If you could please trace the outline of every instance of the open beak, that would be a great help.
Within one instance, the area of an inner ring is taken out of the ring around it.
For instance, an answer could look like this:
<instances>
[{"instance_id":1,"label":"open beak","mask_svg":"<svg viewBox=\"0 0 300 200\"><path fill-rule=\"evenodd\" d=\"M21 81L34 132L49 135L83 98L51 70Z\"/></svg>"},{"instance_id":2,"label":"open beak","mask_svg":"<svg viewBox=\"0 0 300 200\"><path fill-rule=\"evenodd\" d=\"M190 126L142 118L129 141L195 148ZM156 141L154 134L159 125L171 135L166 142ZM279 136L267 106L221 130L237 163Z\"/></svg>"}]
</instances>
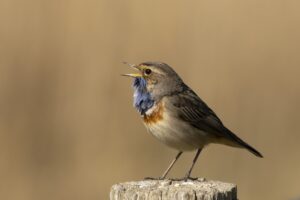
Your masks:
<instances>
[{"instance_id":1,"label":"open beak","mask_svg":"<svg viewBox=\"0 0 300 200\"><path fill-rule=\"evenodd\" d=\"M133 78L142 77L142 75L137 73L135 74L136 73L133 73L129 74L121 74L122 76L133 77Z\"/></svg>"},{"instance_id":2,"label":"open beak","mask_svg":"<svg viewBox=\"0 0 300 200\"><path fill-rule=\"evenodd\" d=\"M138 73L131 73L127 74L122 74L122 76L133 77L133 78L142 77L142 74ZM128 65L134 69L140 71L140 70L139 66L134 64L130 64L126 62L122 62L127 65Z\"/></svg>"}]
</instances>

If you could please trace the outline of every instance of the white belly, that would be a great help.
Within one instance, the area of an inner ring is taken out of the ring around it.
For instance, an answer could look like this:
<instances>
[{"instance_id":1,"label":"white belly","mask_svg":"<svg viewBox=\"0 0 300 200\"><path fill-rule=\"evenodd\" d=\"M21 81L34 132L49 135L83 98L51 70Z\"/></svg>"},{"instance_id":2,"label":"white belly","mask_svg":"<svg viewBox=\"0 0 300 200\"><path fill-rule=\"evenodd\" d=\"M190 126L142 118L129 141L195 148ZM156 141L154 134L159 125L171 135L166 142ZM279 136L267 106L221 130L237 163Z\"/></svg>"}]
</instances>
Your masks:
<instances>
[{"instance_id":1,"label":"white belly","mask_svg":"<svg viewBox=\"0 0 300 200\"><path fill-rule=\"evenodd\" d=\"M177 149L181 151L189 151L204 147L205 145L209 143L209 138L207 133L201 131L178 119L173 116L168 115L164 111L163 119L155 123L145 124L147 130L159 140L165 144L173 148Z\"/></svg>"}]
</instances>

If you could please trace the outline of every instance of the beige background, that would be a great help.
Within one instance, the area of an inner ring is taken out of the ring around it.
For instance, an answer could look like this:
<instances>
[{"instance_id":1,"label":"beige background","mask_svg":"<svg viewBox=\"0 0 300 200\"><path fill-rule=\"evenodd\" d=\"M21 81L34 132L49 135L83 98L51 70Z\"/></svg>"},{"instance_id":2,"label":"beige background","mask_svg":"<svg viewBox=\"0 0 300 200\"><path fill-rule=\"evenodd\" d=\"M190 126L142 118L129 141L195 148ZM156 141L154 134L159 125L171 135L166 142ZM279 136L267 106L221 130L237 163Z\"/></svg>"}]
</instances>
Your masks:
<instances>
[{"instance_id":1,"label":"beige background","mask_svg":"<svg viewBox=\"0 0 300 200\"><path fill-rule=\"evenodd\" d=\"M182 77L216 112L228 127L263 153L265 159L257 159L246 151L222 146L213 145L204 151L192 175L238 184L239 198L243 200L290 199L300 196L300 144L299 102L300 98L300 38L300 0L225 0L185 1L175 0L156 1L62 0L0 0L0 198L18 200L67 200L86 199L93 200L108 199L109 189L113 183L140 179L146 176L160 176L177 152L162 145L146 132L132 105L131 81L118 75L131 71L121 61L136 63L151 60L159 60L171 64ZM186 153L171 173L174 178L183 176L190 164L194 154Z\"/></svg>"}]
</instances>

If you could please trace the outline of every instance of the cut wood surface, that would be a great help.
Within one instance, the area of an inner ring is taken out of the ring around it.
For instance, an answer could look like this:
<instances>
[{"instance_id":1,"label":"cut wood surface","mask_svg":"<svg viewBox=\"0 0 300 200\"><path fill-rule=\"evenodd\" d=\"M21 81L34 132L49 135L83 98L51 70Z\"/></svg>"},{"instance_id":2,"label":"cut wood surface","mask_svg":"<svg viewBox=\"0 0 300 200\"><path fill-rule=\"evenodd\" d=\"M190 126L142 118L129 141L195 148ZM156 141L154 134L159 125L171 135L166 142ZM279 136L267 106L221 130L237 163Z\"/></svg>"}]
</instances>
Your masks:
<instances>
[{"instance_id":1,"label":"cut wood surface","mask_svg":"<svg viewBox=\"0 0 300 200\"><path fill-rule=\"evenodd\" d=\"M133 182L128 182L116 184L112 186L110 194L110 200L172 200L214 200L237 200L237 186L234 184L217 181L207 181L204 179L198 178L200 179L186 181L180 180L178 181L166 179L167 180L145 180Z\"/></svg>"}]
</instances>

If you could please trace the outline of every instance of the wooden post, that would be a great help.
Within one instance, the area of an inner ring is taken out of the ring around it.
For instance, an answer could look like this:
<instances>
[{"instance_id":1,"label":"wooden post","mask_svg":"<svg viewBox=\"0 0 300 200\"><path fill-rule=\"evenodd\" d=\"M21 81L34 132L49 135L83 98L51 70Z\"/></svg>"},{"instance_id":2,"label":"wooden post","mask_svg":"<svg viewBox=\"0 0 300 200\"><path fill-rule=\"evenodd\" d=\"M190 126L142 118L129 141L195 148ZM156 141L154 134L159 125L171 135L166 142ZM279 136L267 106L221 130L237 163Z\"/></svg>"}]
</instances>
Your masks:
<instances>
[{"instance_id":1,"label":"wooden post","mask_svg":"<svg viewBox=\"0 0 300 200\"><path fill-rule=\"evenodd\" d=\"M112 186L110 193L110 200L237 200L237 188L235 184L219 182L220 181L207 181L202 178L202 179L183 181L176 181L167 179L165 180L145 180L141 181L133 182L120 183Z\"/></svg>"}]
</instances>

